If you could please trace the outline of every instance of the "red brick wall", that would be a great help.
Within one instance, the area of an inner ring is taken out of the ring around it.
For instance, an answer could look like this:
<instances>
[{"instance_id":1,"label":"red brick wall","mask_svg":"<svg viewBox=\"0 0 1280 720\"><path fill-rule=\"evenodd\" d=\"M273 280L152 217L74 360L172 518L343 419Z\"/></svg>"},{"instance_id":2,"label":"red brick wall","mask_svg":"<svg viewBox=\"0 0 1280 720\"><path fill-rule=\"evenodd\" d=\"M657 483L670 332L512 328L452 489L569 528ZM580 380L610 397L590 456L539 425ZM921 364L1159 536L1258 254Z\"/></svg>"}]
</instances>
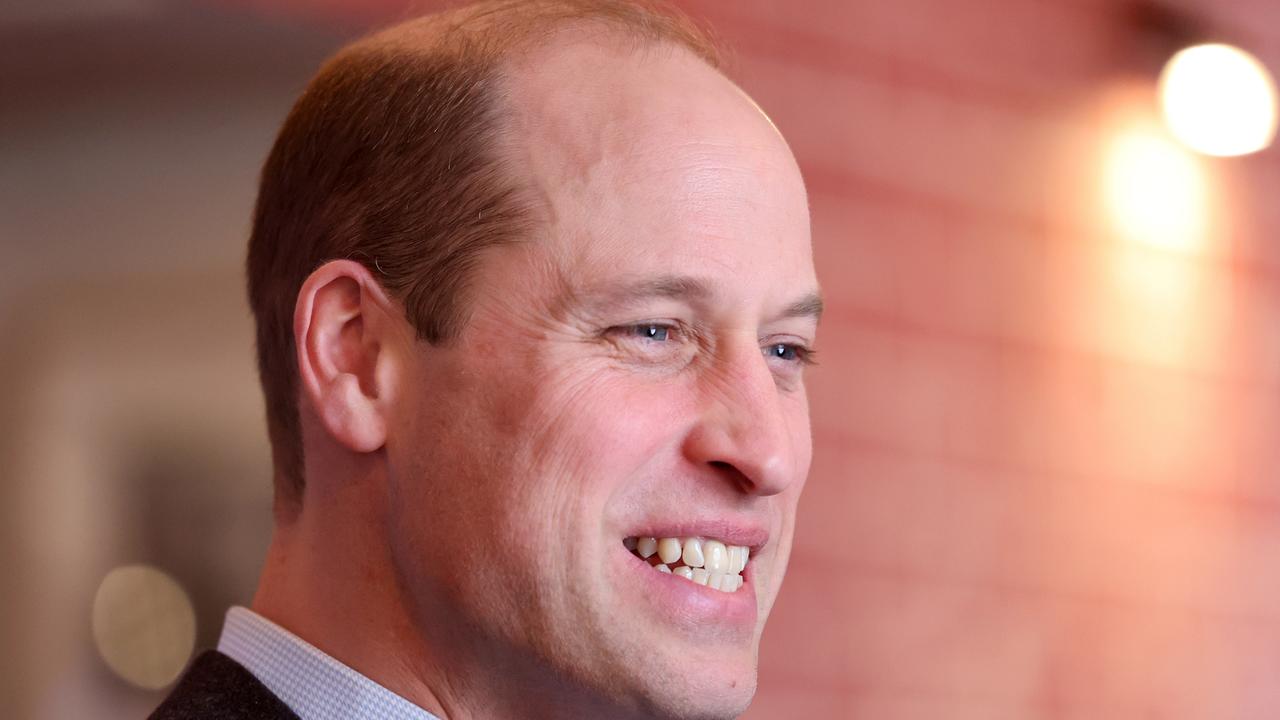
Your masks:
<instances>
[{"instance_id":1,"label":"red brick wall","mask_svg":"<svg viewBox=\"0 0 1280 720\"><path fill-rule=\"evenodd\" d=\"M1101 150L1117 129L1109 105L1132 63L1121 4L1096 0L900 0L896 2L692 0L683 5L712 24L737 50L736 76L771 114L796 151L809 183L819 272L829 304L819 343L822 365L811 375L816 457L805 498L791 570L764 640L760 694L748 717L947 718L1258 718L1280 717L1280 151L1208 163L1213 201L1210 230L1201 245L1187 251L1153 248L1122 239L1111 229L1099 198ZM1232 0L1189 9L1280 70L1280 2Z\"/></svg>"}]
</instances>

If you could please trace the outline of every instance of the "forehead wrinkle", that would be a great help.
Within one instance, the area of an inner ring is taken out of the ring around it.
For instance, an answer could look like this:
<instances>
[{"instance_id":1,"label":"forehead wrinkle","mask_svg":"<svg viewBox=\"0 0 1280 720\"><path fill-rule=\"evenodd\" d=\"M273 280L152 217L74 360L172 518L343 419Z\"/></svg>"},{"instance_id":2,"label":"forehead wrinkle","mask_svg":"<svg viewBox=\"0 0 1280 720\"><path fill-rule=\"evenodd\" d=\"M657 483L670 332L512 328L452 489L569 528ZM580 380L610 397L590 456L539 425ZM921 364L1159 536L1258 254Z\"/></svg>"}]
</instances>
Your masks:
<instances>
[{"instance_id":1,"label":"forehead wrinkle","mask_svg":"<svg viewBox=\"0 0 1280 720\"><path fill-rule=\"evenodd\" d=\"M769 158L767 148L751 144L688 139L671 145L637 145L626 150L623 156L626 160L626 175L618 179L621 185L637 182L636 173L670 177L689 194L694 192L733 196L741 183L759 183L761 177L780 170L774 158Z\"/></svg>"}]
</instances>

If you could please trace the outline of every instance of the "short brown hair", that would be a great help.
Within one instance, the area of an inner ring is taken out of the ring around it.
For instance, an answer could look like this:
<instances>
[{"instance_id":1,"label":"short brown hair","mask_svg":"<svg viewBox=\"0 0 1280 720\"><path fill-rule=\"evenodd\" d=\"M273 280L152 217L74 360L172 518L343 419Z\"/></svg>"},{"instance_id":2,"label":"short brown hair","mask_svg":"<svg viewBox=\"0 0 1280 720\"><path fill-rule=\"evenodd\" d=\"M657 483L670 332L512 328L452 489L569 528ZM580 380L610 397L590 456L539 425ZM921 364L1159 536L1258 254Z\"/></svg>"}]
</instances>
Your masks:
<instances>
[{"instance_id":1,"label":"short brown hair","mask_svg":"<svg viewBox=\"0 0 1280 720\"><path fill-rule=\"evenodd\" d=\"M307 275L329 260L348 257L365 265L404 309L419 338L435 345L456 336L466 319L468 280L482 250L527 236L533 217L517 177L494 149L505 130L501 67L513 51L545 41L555 31L574 24L594 24L641 45L674 44L690 50L716 68L721 65L717 46L692 22L664 5L616 0L492 0L406 22L345 47L319 70L290 112L264 165L247 257L248 296L256 324L257 356L273 453L277 508L301 502L304 474L292 319L298 292Z\"/></svg>"}]
</instances>

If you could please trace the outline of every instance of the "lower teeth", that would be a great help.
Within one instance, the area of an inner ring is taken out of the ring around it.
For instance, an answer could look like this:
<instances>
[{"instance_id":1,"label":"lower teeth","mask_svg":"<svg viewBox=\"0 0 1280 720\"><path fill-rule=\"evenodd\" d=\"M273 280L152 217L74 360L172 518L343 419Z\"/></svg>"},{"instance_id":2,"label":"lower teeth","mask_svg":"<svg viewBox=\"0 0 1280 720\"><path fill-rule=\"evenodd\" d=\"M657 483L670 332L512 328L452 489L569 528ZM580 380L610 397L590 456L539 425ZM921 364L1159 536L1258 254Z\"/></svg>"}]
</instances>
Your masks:
<instances>
[{"instance_id":1,"label":"lower teeth","mask_svg":"<svg viewBox=\"0 0 1280 720\"><path fill-rule=\"evenodd\" d=\"M744 579L740 574L719 572L713 573L704 568L693 568L682 565L673 569L666 564L659 563L651 566L659 573L675 575L700 585L724 592L736 592L744 583Z\"/></svg>"},{"instance_id":2,"label":"lower teeth","mask_svg":"<svg viewBox=\"0 0 1280 720\"><path fill-rule=\"evenodd\" d=\"M660 572L673 574L700 585L706 586L719 591L732 593L742 586L744 581L741 575L730 573L712 573L704 568L691 568L687 566L680 566L673 570L660 563L654 568Z\"/></svg>"}]
</instances>

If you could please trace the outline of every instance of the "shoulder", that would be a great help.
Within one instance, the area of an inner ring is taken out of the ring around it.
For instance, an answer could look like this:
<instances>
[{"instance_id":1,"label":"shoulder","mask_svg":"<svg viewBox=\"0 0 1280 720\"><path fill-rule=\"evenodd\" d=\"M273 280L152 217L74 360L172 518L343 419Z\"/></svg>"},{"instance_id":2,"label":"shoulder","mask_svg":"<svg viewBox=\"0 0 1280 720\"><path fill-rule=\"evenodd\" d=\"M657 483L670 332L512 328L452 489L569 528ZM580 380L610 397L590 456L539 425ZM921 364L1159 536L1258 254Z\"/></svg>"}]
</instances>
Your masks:
<instances>
[{"instance_id":1,"label":"shoulder","mask_svg":"<svg viewBox=\"0 0 1280 720\"><path fill-rule=\"evenodd\" d=\"M208 651L197 657L173 691L150 716L149 720L298 720L297 716L247 670L229 657L216 651Z\"/></svg>"}]
</instances>

